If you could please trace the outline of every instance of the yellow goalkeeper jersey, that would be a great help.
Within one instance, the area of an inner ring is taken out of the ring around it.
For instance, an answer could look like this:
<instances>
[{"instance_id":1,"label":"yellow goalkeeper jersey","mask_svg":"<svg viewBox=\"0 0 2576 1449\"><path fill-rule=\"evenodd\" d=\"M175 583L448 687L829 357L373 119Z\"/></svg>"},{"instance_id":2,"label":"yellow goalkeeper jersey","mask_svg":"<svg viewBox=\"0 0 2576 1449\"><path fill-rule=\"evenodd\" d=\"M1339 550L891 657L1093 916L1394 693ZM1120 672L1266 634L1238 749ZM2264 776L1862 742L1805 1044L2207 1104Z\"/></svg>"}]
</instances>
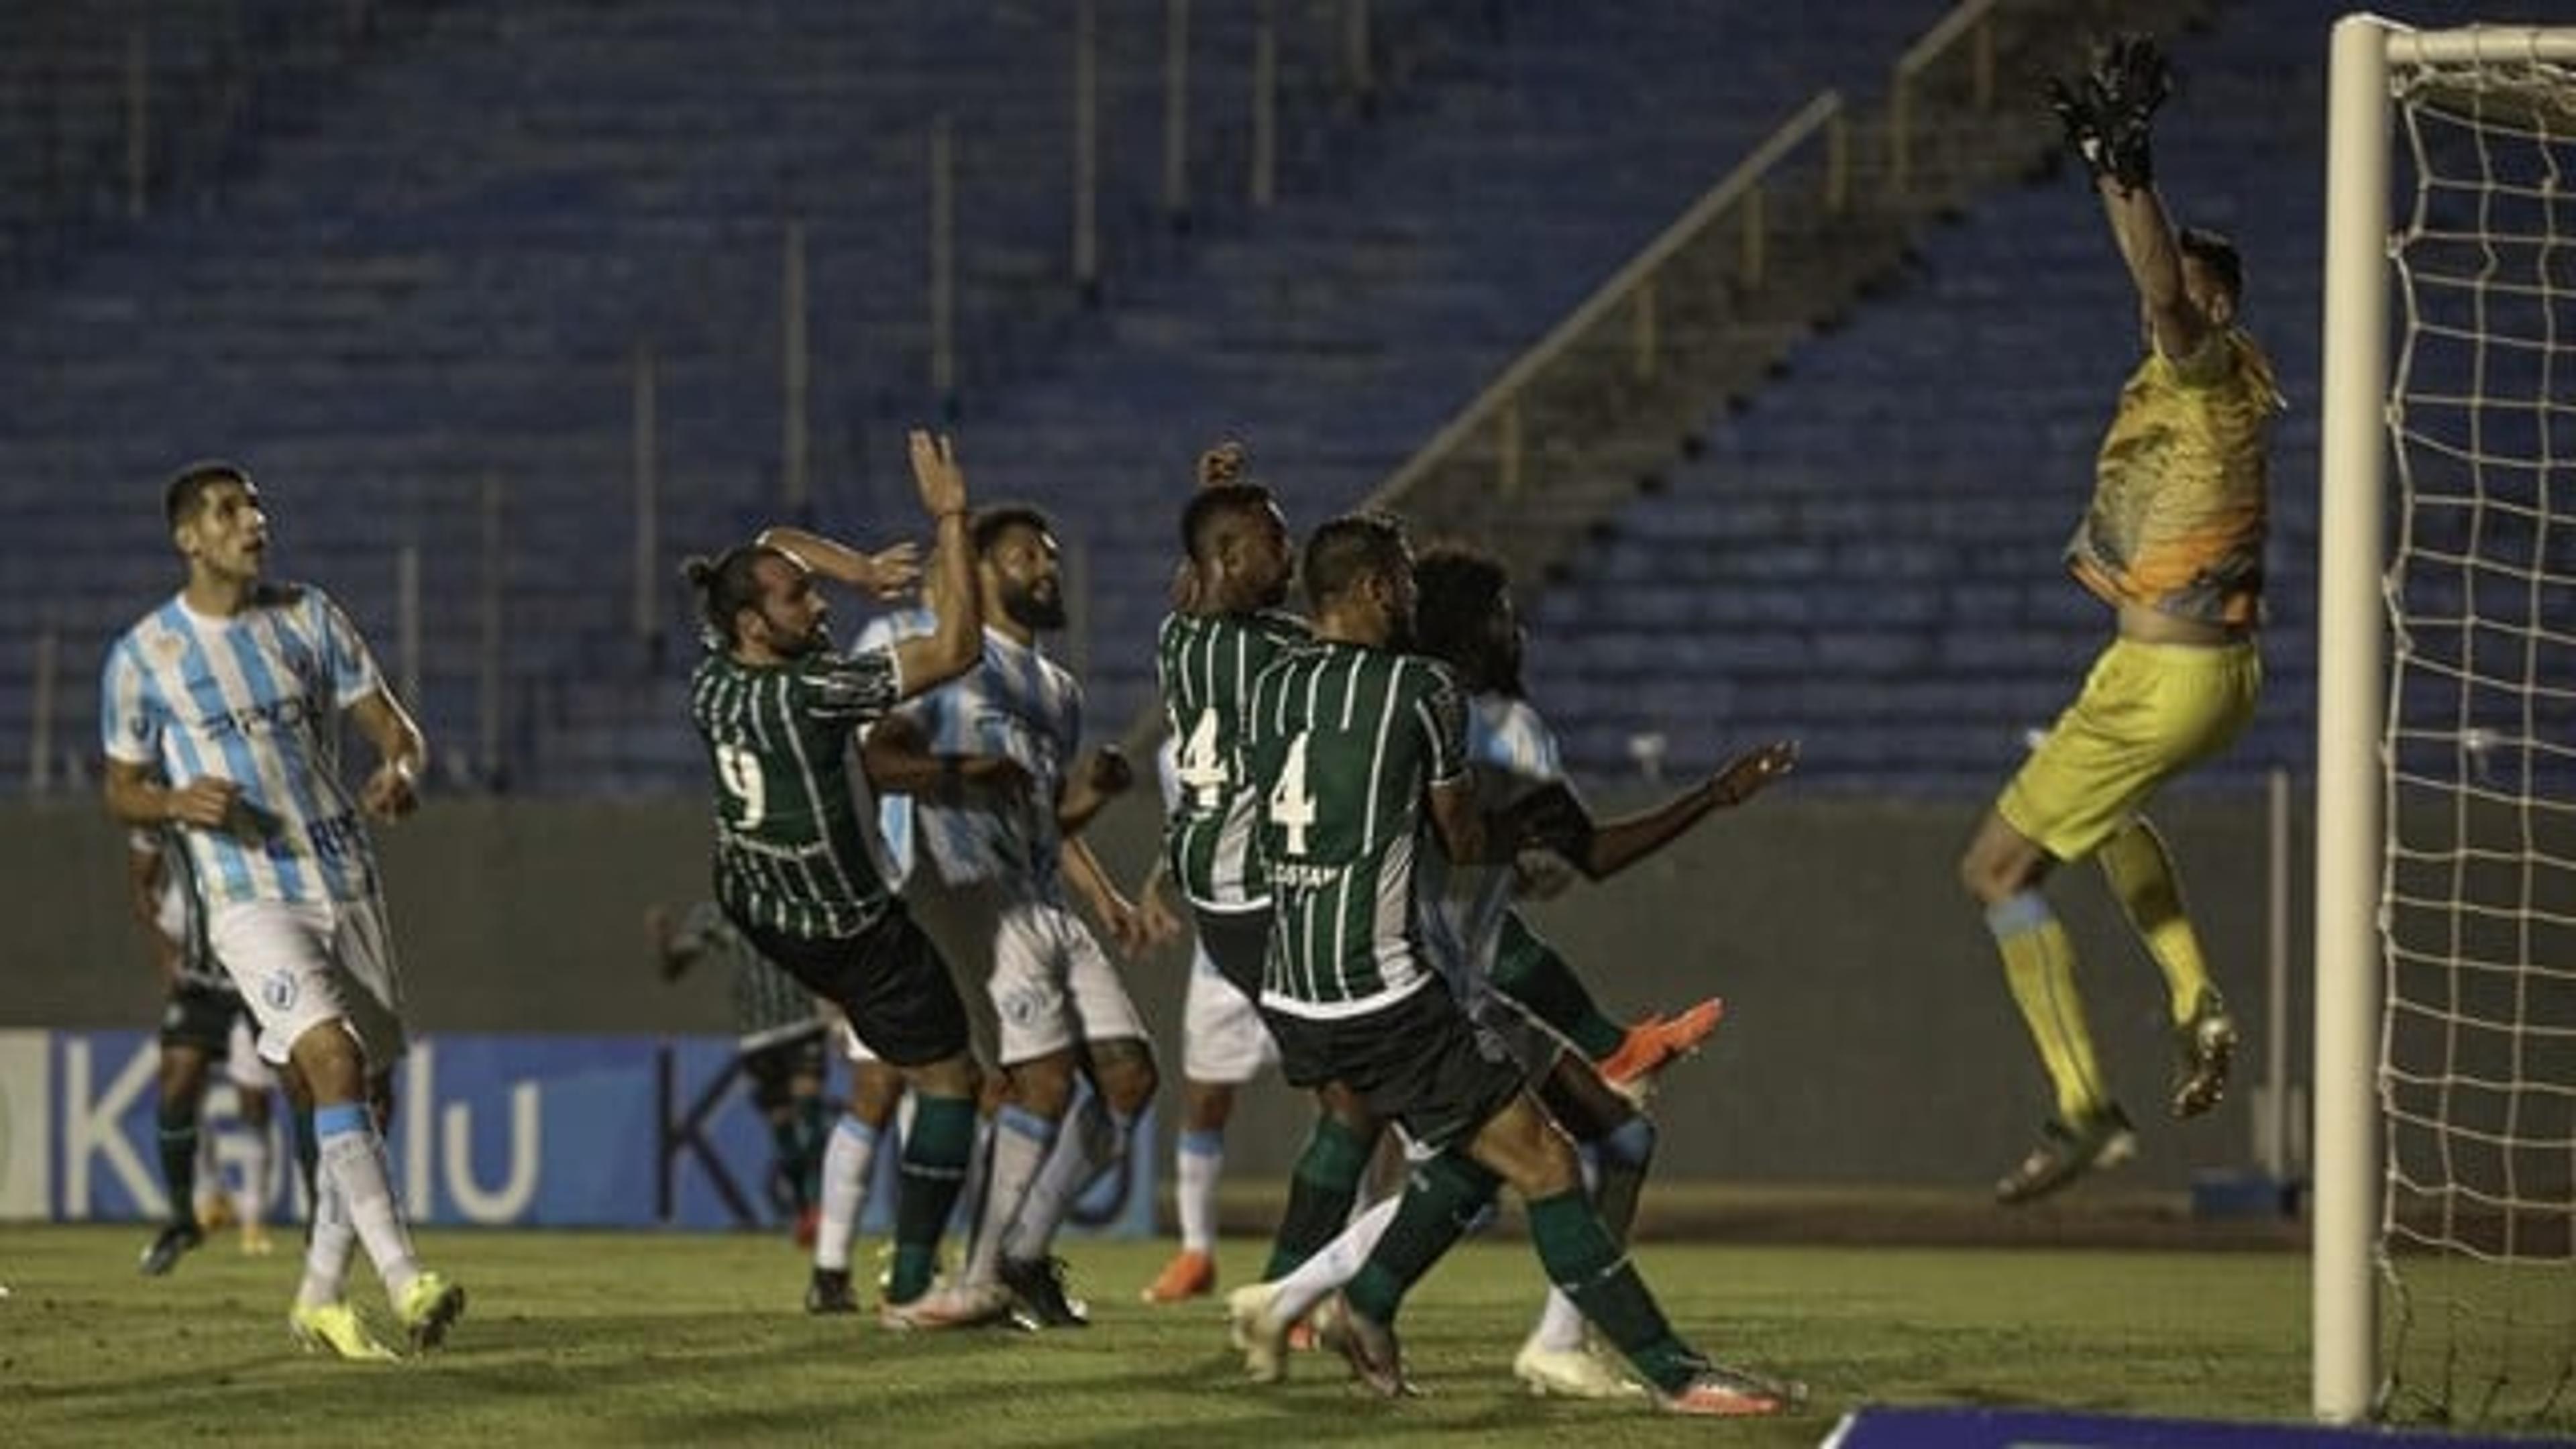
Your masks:
<instances>
[{"instance_id":1,"label":"yellow goalkeeper jersey","mask_svg":"<svg viewBox=\"0 0 2576 1449\"><path fill-rule=\"evenodd\" d=\"M2233 328L2213 332L2190 357L2175 361L2152 349L2127 382L2098 456L2096 489L2089 509L2065 551L2067 566L2087 589L2111 604L2145 603L2165 613L2206 623L2243 627L2258 622L2267 518L2267 449L2270 420L2283 406L2270 362L2248 334Z\"/></svg>"}]
</instances>

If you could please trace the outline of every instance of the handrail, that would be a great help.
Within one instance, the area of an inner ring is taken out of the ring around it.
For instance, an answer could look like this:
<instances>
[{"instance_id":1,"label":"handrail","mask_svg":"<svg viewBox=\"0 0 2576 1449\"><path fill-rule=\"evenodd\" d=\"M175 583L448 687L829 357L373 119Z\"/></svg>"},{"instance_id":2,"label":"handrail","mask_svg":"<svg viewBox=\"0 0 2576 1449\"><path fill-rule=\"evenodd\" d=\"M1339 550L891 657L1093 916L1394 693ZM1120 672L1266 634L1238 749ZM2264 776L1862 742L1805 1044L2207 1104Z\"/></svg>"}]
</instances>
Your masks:
<instances>
[{"instance_id":1,"label":"handrail","mask_svg":"<svg viewBox=\"0 0 2576 1449\"><path fill-rule=\"evenodd\" d=\"M1844 105L1840 91L1828 90L1815 96L1532 347L1528 348L1370 495L1365 507L1385 508L1401 498L1458 450L1585 334L1647 286L1664 265L1750 196L1799 144L1842 116Z\"/></svg>"},{"instance_id":2,"label":"handrail","mask_svg":"<svg viewBox=\"0 0 2576 1449\"><path fill-rule=\"evenodd\" d=\"M1891 189L1902 195L1910 186L1913 167L1912 109L1915 79L1950 52L1964 38L1973 38L1977 47L1972 58L1974 102L1982 109L1992 104L1994 87L1993 33L1989 21L2003 0L1962 0L1899 57L1893 68L1889 101L1889 176Z\"/></svg>"},{"instance_id":3,"label":"handrail","mask_svg":"<svg viewBox=\"0 0 2576 1449\"><path fill-rule=\"evenodd\" d=\"M1926 68L1973 28L1984 21L2002 0L1963 0L1901 55L1895 65L1894 72L1898 77L1908 77Z\"/></svg>"}]
</instances>

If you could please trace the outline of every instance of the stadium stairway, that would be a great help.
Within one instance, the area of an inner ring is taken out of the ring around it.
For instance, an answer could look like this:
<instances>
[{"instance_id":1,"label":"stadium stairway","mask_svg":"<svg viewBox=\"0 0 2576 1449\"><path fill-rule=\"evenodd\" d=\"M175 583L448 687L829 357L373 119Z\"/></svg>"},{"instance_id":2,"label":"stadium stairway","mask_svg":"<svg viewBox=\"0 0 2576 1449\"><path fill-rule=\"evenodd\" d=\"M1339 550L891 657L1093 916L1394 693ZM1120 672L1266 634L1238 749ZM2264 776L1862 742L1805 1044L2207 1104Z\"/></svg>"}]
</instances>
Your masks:
<instances>
[{"instance_id":1,"label":"stadium stairway","mask_svg":"<svg viewBox=\"0 0 2576 1449\"><path fill-rule=\"evenodd\" d=\"M1780 377L1734 406L1705 402L1689 449L1671 452L1652 492L1611 515L1533 612L1533 689L1558 719L1570 763L1592 777L1635 775L1638 756L1662 751L1685 772L1763 738L1803 739L1802 790L1981 796L2018 761L2026 730L2049 723L2108 634L2103 611L2063 575L2057 557L2089 494L2093 449L2137 348L2136 301L2096 207L2065 169L2029 185L1996 188L1916 242L1903 268L1838 326L1789 352ZM2173 43L2182 88L2159 128L2159 178L2183 219L2234 234L2249 264L2248 324L2273 354L2290 407L2275 430L2265 703L2247 739L2193 778L2199 786L2244 789L2275 765L2299 767L2311 739L2324 37L2341 7L2312 0L2222 6L2213 27ZM2468 6L2428 3L2407 18L2425 24L2466 22Z\"/></svg>"}]
</instances>

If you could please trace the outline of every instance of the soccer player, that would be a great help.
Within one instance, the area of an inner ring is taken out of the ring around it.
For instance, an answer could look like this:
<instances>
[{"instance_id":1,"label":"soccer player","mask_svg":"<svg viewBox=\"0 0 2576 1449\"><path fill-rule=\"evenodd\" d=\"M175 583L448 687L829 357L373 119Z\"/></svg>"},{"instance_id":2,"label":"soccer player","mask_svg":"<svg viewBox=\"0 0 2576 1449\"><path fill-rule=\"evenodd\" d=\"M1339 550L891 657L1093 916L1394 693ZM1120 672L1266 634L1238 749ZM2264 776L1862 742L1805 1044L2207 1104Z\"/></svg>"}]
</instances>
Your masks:
<instances>
[{"instance_id":1,"label":"soccer player","mask_svg":"<svg viewBox=\"0 0 2576 1449\"><path fill-rule=\"evenodd\" d=\"M1255 681L1245 713L1247 765L1261 804L1258 843L1273 894L1274 922L1260 997L1292 1084L1344 1083L1376 1117L1397 1122L1430 1159L1418 1166L1384 1235L1345 1292L1335 1339L1366 1385L1385 1396L1407 1390L1392 1323L1405 1292L1451 1245L1501 1181L1524 1198L1531 1235L1547 1274L1640 1372L1661 1408L1682 1414L1771 1415L1791 1407L1796 1389L1709 1364L1677 1335L1586 1199L1573 1149L1522 1085L1518 1067L1488 1055L1427 954L1416 873L1431 850L1459 863L1508 862L1531 835L1533 820L1480 810L1466 754L1465 705L1445 667L1408 654L1416 597L1412 557L1400 525L1380 515L1338 518L1315 532L1304 553L1305 585L1314 610L1314 644L1278 658ZM1263 1313L1254 1329L1274 1358L1290 1324Z\"/></svg>"},{"instance_id":2,"label":"soccer player","mask_svg":"<svg viewBox=\"0 0 2576 1449\"><path fill-rule=\"evenodd\" d=\"M944 606L936 633L844 656L829 647L828 606L814 586L816 574L862 589L880 583L876 559L801 530L775 528L713 560L692 560L686 574L701 594L709 647L692 678L690 709L716 778L715 899L756 950L839 1009L916 1093L916 1116L902 1160L892 1272L879 1320L891 1329L938 1329L984 1320L993 1310L980 1296L932 1287L940 1236L963 1180L972 1143L979 1073L969 1053L966 1011L935 948L886 885L849 774L851 736L901 701L971 669L980 656L981 618L968 550L966 483L947 439L915 430L908 443L918 491L939 532L932 585Z\"/></svg>"},{"instance_id":3,"label":"soccer player","mask_svg":"<svg viewBox=\"0 0 2576 1449\"><path fill-rule=\"evenodd\" d=\"M2117 631L2077 695L2004 789L1959 862L1960 880L1982 907L2014 995L2054 1086L2057 1113L2030 1154L1995 1185L2001 1202L2030 1202L2132 1154L2135 1135L2099 1070L2076 986L2074 948L2041 889L2056 864L2098 855L2107 882L2166 979L2177 1062L2167 1104L2175 1117L2201 1115L2221 1100L2237 1035L2185 910L2171 857L2139 811L2162 784L2231 744L2252 716L2262 677L2256 645L2267 509L2266 452L2269 421L2282 405L2267 357L2236 323L2244 287L2235 247L2208 231L2176 230L2152 182L2150 121L2171 80L2154 42L2133 36L2114 43L2076 84L2054 86L2056 107L2092 181L2141 302L2149 353L2127 381L2099 455L2094 498L2065 553L2077 581L2115 610Z\"/></svg>"},{"instance_id":4,"label":"soccer player","mask_svg":"<svg viewBox=\"0 0 2576 1449\"><path fill-rule=\"evenodd\" d=\"M750 1085L751 1100L771 1130L774 1151L773 1184L790 1213L800 1247L812 1243L819 1224L814 1192L832 1112L823 1099L827 1020L803 986L761 955L713 902L700 901L675 922L667 906L648 907L645 924L663 981L674 982L701 960L714 959L729 967L739 1066Z\"/></svg>"},{"instance_id":5,"label":"soccer player","mask_svg":"<svg viewBox=\"0 0 2576 1449\"><path fill-rule=\"evenodd\" d=\"M1166 851L1173 881L1188 902L1199 941L1226 984L1257 1000L1271 931L1271 901L1253 836L1260 808L1241 760L1244 701L1252 682L1273 660L1307 642L1306 625L1281 611L1295 568L1285 519L1268 488L1248 479L1241 445L1224 442L1201 457L1198 488L1182 514L1183 555L1174 608L1158 635L1158 678L1170 736L1180 742L1177 773L1182 795L1166 821ZM1374 1117L1335 1083L1318 1084L1319 1116L1292 1174L1289 1197L1262 1280L1277 1281L1342 1232L1382 1129ZM1655 1017L1624 1029L1607 1021L1569 973L1534 972L1522 983L1525 1005L1597 1063L1606 1082L1640 1098L1657 1072L1699 1044L1717 1023L1721 1007L1711 1000L1669 1019ZM1180 1283L1195 1277L1195 1264L1175 1264Z\"/></svg>"},{"instance_id":6,"label":"soccer player","mask_svg":"<svg viewBox=\"0 0 2576 1449\"><path fill-rule=\"evenodd\" d=\"M292 1064L312 1102L319 1163L315 1225L290 1325L305 1344L351 1358L390 1358L346 1303L351 1237L365 1244L414 1351L436 1347L465 1309L464 1289L420 1265L389 1179L378 1120L369 1109L371 1078L380 1083L404 1050L400 989L366 817L391 821L412 811L427 746L349 620L320 589L265 580L268 522L257 487L240 465L211 460L184 467L164 489L165 518L188 570L184 588L117 639L105 660L102 711L108 809L130 827L178 827L207 910L207 941L260 1022L262 1055ZM379 759L354 799L336 770L339 715L348 713Z\"/></svg>"},{"instance_id":7,"label":"soccer player","mask_svg":"<svg viewBox=\"0 0 2576 1449\"><path fill-rule=\"evenodd\" d=\"M1139 1295L1148 1303L1172 1303L1207 1295L1215 1289L1216 1200L1223 1167L1224 1139L1238 1089L1278 1062L1277 1047L1260 1018L1256 1000L1228 980L1193 932L1190 968L1184 994L1183 1113L1176 1138L1174 1198L1181 1236L1181 1247ZM1157 860L1138 896L1147 939L1157 945L1180 938L1186 928L1164 898L1171 870L1168 856ZM1180 805L1177 737L1168 735L1156 755L1167 817Z\"/></svg>"},{"instance_id":8,"label":"soccer player","mask_svg":"<svg viewBox=\"0 0 2576 1449\"><path fill-rule=\"evenodd\" d=\"M238 1216L243 1253L259 1257L273 1251L264 1227L268 1183L269 1109L274 1077L258 1059L243 1024L246 1014L240 995L207 946L203 910L190 875L186 849L163 829L129 831L128 880L134 912L145 930L168 994L161 1020L157 1141L171 1219L142 1254L140 1269L149 1277L168 1274L183 1254L202 1243L204 1235ZM215 1134L201 1122L209 1065L219 1054L238 1095L240 1116L248 1132L244 1188L238 1210L226 1200L213 1150Z\"/></svg>"},{"instance_id":9,"label":"soccer player","mask_svg":"<svg viewBox=\"0 0 2576 1449\"><path fill-rule=\"evenodd\" d=\"M1525 638L1501 561L1479 550L1455 545L1430 549L1416 562L1416 649L1450 668L1467 697L1466 749L1478 807L1490 813L1545 804L1550 852L1524 852L1510 864L1460 864L1426 851L1421 870L1426 951L1483 1039L1509 1056L1553 1119L1579 1144L1594 1170L1596 1206L1614 1239L1625 1239L1656 1141L1654 1124L1580 1055L1565 1051L1520 997L1583 990L1566 961L1519 915L1514 899L1563 887L1567 865L1596 881L1625 870L1677 839L1714 811L1739 805L1794 768L1795 744L1784 740L1745 753L1705 781L1651 809L1612 821L1596 821L1571 790L1552 731L1526 698L1521 676ZM1552 1290L1540 1322L1513 1360L1514 1376L1535 1392L1590 1399L1642 1392L1593 1350L1576 1304ZM1253 1320L1265 1310L1291 1321L1354 1274L1397 1206L1389 1201L1367 1211L1333 1244L1277 1285L1255 1285L1228 1298L1229 1316L1249 1350ZM1255 1360L1255 1377L1276 1377L1282 1364Z\"/></svg>"},{"instance_id":10,"label":"soccer player","mask_svg":"<svg viewBox=\"0 0 2576 1449\"><path fill-rule=\"evenodd\" d=\"M997 1281L1008 1288L1023 1327L1074 1327L1087 1323L1087 1310L1068 1295L1052 1240L1081 1191L1129 1152L1136 1118L1150 1102L1159 1080L1144 1027L1108 954L1070 903L1078 893L1124 951L1141 945L1140 919L1078 834L1099 809L1133 783L1124 759L1101 750L1079 763L1082 691L1072 675L1040 651L1039 635L1066 624L1058 546L1049 520L1037 510L1012 505L979 513L971 533L984 625L982 667L918 700L870 731L864 751L868 775L878 790L909 797L909 855L904 896L951 958L985 983L996 1024L995 1056L1004 1074L977 1226L958 1282L969 1290ZM935 625L933 612L883 616L869 627L881 637L901 637Z\"/></svg>"}]
</instances>

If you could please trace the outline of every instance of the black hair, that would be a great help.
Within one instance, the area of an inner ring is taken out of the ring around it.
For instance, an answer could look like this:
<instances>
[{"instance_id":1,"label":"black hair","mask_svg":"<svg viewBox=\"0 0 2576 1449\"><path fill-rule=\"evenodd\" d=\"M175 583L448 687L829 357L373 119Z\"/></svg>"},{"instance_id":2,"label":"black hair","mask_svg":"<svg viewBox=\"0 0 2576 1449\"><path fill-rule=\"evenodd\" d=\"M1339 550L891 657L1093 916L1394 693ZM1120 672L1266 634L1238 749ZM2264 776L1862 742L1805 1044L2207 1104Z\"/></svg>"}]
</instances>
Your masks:
<instances>
[{"instance_id":1,"label":"black hair","mask_svg":"<svg viewBox=\"0 0 2576 1449\"><path fill-rule=\"evenodd\" d=\"M736 620L743 609L758 609L765 593L757 567L768 558L788 562L788 554L774 547L753 542L730 548L713 558L692 557L683 564L682 577L700 596L704 628L712 644L729 648L739 643Z\"/></svg>"},{"instance_id":2,"label":"black hair","mask_svg":"<svg viewBox=\"0 0 2576 1449\"><path fill-rule=\"evenodd\" d=\"M188 463L175 473L164 487L165 522L173 530L196 514L202 505L206 493L219 483L235 482L248 486L252 481L246 468L227 460L210 458Z\"/></svg>"},{"instance_id":3,"label":"black hair","mask_svg":"<svg viewBox=\"0 0 2576 1449\"><path fill-rule=\"evenodd\" d=\"M1252 517L1276 506L1272 493L1262 484L1247 482L1229 482L1204 487L1195 492L1182 514L1179 539L1186 554L1195 561L1209 562L1225 525L1241 518Z\"/></svg>"},{"instance_id":4,"label":"black hair","mask_svg":"<svg viewBox=\"0 0 2576 1449\"><path fill-rule=\"evenodd\" d=\"M1517 685L1515 665L1497 639L1491 623L1501 609L1510 580L1501 559L1486 551L1464 543L1442 543L1425 550L1414 562L1414 576L1418 591L1413 640L1416 651L1451 665L1473 691L1506 690Z\"/></svg>"},{"instance_id":5,"label":"black hair","mask_svg":"<svg viewBox=\"0 0 2576 1449\"><path fill-rule=\"evenodd\" d=\"M1319 613L1369 578L1395 576L1411 568L1409 544L1402 521L1392 514L1373 511L1339 516L1316 529L1305 549L1302 572L1310 605Z\"/></svg>"},{"instance_id":6,"label":"black hair","mask_svg":"<svg viewBox=\"0 0 2576 1449\"><path fill-rule=\"evenodd\" d=\"M977 511L970 524L970 542L978 557L993 547L1011 528L1024 527L1043 535L1053 535L1052 522L1043 511L1031 505L1012 503L991 506Z\"/></svg>"},{"instance_id":7,"label":"black hair","mask_svg":"<svg viewBox=\"0 0 2576 1449\"><path fill-rule=\"evenodd\" d=\"M2199 262L2210 271L2232 301L2241 306L2243 299L2244 271L2241 255L2230 238L2213 230L2197 227L2185 227L2177 235L2177 245L2182 254Z\"/></svg>"}]
</instances>

